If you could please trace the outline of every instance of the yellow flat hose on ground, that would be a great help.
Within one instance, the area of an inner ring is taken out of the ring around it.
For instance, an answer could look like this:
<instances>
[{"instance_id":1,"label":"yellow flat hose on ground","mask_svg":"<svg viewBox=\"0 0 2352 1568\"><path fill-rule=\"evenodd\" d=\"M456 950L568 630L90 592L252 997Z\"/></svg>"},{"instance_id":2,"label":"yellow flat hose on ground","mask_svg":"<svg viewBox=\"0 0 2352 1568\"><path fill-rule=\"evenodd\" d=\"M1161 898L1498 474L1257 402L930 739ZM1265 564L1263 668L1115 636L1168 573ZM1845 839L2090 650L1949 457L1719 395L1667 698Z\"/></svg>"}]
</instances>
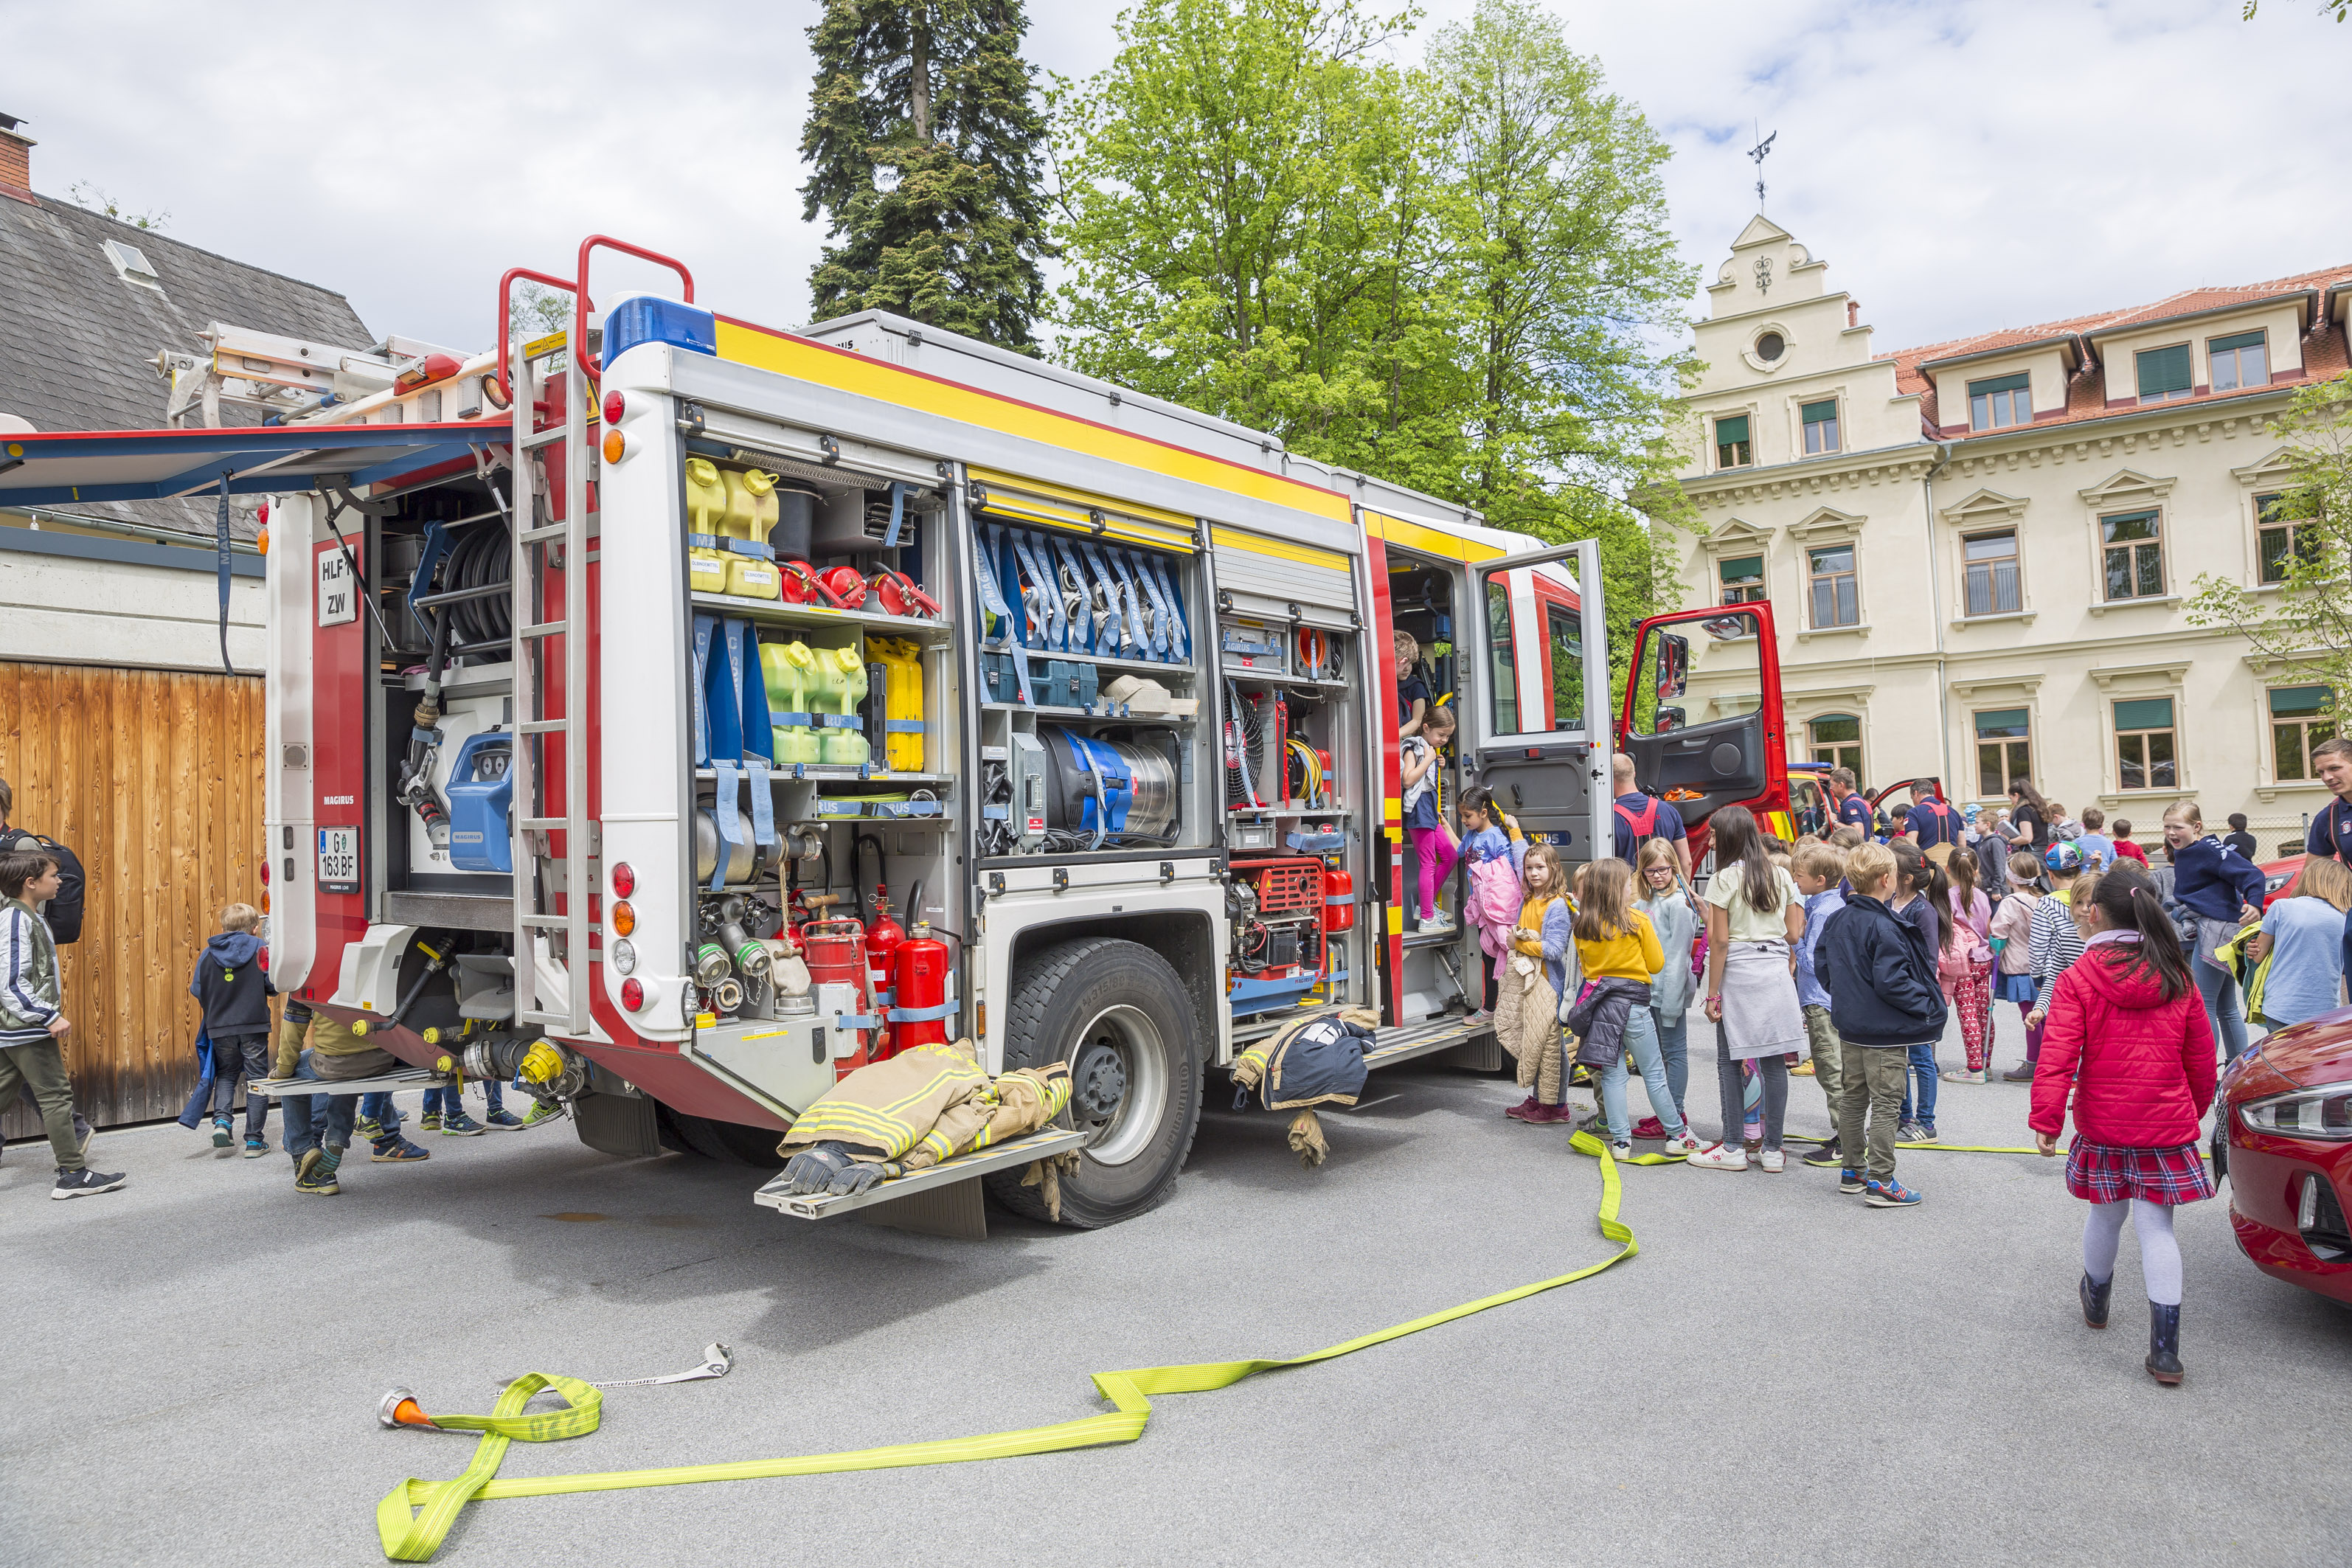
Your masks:
<instances>
[{"instance_id":1,"label":"yellow flat hose on ground","mask_svg":"<svg viewBox=\"0 0 2352 1568\"><path fill-rule=\"evenodd\" d=\"M1580 1131L1571 1136L1572 1148L1601 1162L1603 1193L1596 1215L1601 1231L1620 1250L1578 1270L1495 1294L1297 1357L1167 1366L1093 1374L1094 1385L1112 1411L1042 1427L824 1455L518 1479L497 1479L499 1467L511 1440L542 1442L587 1435L599 1424L602 1394L589 1384L556 1374L527 1373L509 1384L489 1416L431 1416L431 1426L483 1433L464 1474L446 1483L407 1479L379 1503L377 1523L384 1554L396 1562L429 1562L468 1501L951 1463L1061 1451L1135 1441L1142 1436L1152 1409L1150 1396L1217 1390L1260 1373L1304 1366L1360 1351L1591 1277L1638 1253L1634 1233L1618 1218L1622 1193L1619 1174L1602 1140ZM567 1409L537 1415L522 1414L526 1402L546 1388L569 1401Z\"/></svg>"}]
</instances>

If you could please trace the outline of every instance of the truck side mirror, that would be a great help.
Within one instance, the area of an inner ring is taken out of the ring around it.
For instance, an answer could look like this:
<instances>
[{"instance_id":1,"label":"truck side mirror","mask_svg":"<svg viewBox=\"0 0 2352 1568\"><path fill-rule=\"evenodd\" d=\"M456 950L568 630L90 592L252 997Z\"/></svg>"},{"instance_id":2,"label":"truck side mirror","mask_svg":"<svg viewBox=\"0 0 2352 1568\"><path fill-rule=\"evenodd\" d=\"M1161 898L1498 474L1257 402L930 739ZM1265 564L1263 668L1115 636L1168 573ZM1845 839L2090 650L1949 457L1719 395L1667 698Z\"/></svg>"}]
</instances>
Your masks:
<instances>
[{"instance_id":1,"label":"truck side mirror","mask_svg":"<svg viewBox=\"0 0 2352 1568\"><path fill-rule=\"evenodd\" d=\"M1682 695L1686 689L1690 646L1687 637L1669 633L1662 636L1657 655L1655 680L1656 695L1661 701Z\"/></svg>"},{"instance_id":2,"label":"truck side mirror","mask_svg":"<svg viewBox=\"0 0 2352 1568\"><path fill-rule=\"evenodd\" d=\"M1660 707L1656 711L1654 730L1658 733L1666 733L1685 727L1686 721L1685 710L1679 707Z\"/></svg>"}]
</instances>

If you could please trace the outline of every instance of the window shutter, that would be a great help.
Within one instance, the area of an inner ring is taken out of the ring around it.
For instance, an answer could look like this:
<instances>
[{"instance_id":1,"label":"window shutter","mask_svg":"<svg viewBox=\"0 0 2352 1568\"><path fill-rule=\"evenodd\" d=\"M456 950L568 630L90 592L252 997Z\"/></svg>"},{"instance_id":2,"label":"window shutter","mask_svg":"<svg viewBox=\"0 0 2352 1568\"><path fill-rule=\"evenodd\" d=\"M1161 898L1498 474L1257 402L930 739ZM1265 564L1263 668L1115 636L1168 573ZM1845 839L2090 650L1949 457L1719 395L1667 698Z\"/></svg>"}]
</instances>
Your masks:
<instances>
[{"instance_id":1,"label":"window shutter","mask_svg":"<svg viewBox=\"0 0 2352 1568\"><path fill-rule=\"evenodd\" d=\"M2188 391L2192 388L2189 345L2181 344L2158 350L2140 352L2136 357L2138 395L2143 397Z\"/></svg>"},{"instance_id":2,"label":"window shutter","mask_svg":"<svg viewBox=\"0 0 2352 1568\"><path fill-rule=\"evenodd\" d=\"M1723 560L1719 565L1719 579L1726 585L1749 582L1759 582L1763 575L1763 557L1756 556Z\"/></svg>"},{"instance_id":3,"label":"window shutter","mask_svg":"<svg viewBox=\"0 0 2352 1568\"><path fill-rule=\"evenodd\" d=\"M1813 424L1835 421L1837 415L1837 405L1834 398L1801 405L1801 418L1803 423Z\"/></svg>"},{"instance_id":4,"label":"window shutter","mask_svg":"<svg viewBox=\"0 0 2352 1568\"><path fill-rule=\"evenodd\" d=\"M2173 725L2173 703L2170 698L2117 701L2115 706L2116 727L2120 731L2171 729Z\"/></svg>"},{"instance_id":5,"label":"window shutter","mask_svg":"<svg viewBox=\"0 0 2352 1568\"><path fill-rule=\"evenodd\" d=\"M1749 419L1747 415L1717 419L1716 426L1716 439L1718 445L1748 441L1749 437Z\"/></svg>"},{"instance_id":6,"label":"window shutter","mask_svg":"<svg viewBox=\"0 0 2352 1568\"><path fill-rule=\"evenodd\" d=\"M2209 343L2209 353L2219 353L2251 348L2260 349L2264 345L2264 333L2257 331L2211 340Z\"/></svg>"},{"instance_id":7,"label":"window shutter","mask_svg":"<svg viewBox=\"0 0 2352 1568\"><path fill-rule=\"evenodd\" d=\"M2030 374L2017 373L2012 374L1983 380L1972 381L1968 384L1969 395L1972 398L2010 391L2027 390L2030 385Z\"/></svg>"},{"instance_id":8,"label":"window shutter","mask_svg":"<svg viewBox=\"0 0 2352 1568\"><path fill-rule=\"evenodd\" d=\"M2268 693L2270 710L2273 718L2285 719L2317 717L2325 708L2328 693L2326 686L2314 685L2273 689Z\"/></svg>"}]
</instances>

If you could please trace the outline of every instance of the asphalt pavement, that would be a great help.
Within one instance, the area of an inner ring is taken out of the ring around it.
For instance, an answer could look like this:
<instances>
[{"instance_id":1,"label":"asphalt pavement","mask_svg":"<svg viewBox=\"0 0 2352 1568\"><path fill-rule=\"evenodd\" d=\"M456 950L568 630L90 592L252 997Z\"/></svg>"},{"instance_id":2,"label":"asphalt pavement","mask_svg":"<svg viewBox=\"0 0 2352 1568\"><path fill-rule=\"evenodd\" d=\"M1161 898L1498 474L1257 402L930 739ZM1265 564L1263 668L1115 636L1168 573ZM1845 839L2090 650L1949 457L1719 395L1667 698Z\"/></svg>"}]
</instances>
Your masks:
<instances>
[{"instance_id":1,"label":"asphalt pavement","mask_svg":"<svg viewBox=\"0 0 2352 1568\"><path fill-rule=\"evenodd\" d=\"M1365 1109L1328 1118L1331 1163L1306 1173L1285 1149L1285 1115L1211 1111L1171 1200L1137 1221L1081 1234L995 1215L984 1243L788 1219L750 1203L759 1173L684 1157L618 1162L579 1146L565 1125L464 1140L426 1134L427 1164L349 1163L342 1196L298 1197L283 1154L248 1163L172 1125L101 1134L93 1155L131 1177L124 1193L52 1204L45 1148L11 1145L0 1171L9 1366L0 1428L0 1562L12 1565L378 1563L374 1506L402 1478L456 1476L475 1438L377 1426L382 1392L405 1383L435 1411L488 1411L501 1376L533 1368L604 1380L677 1371L717 1339L739 1357L725 1380L610 1393L597 1433L509 1451L509 1477L827 1452L1053 1423L1094 1411L1089 1372L1303 1352L1603 1258L1598 1164L1569 1152L1567 1132L1504 1120L1520 1092L1500 1079L1409 1068L1376 1077ZM1625 1171L1623 1209L1640 1254L1593 1278L1336 1362L1160 1401L1136 1445L988 1463L475 1503L436 1560L455 1568L566 1563L1386 1564L1668 1562L1863 1564L2342 1564L2352 1520L2352 1312L2258 1275L2231 1241L2223 1197L2184 1212L2183 1387L2148 1380L2135 1241L2126 1237L2110 1331L2086 1331L2074 1300L2082 1214L2055 1160L1906 1152L1900 1172L1927 1199L1914 1211L1868 1211L1822 1169L1722 1175L1666 1166ZM1943 1085L1940 1131L1953 1142L2028 1143L2023 1087ZM1827 1130L1820 1091L1792 1083L1790 1131ZM1714 1122L1711 1073L1690 1094L1703 1130ZM2002 1065L2016 1059L2014 1010L2003 1005Z\"/></svg>"}]
</instances>

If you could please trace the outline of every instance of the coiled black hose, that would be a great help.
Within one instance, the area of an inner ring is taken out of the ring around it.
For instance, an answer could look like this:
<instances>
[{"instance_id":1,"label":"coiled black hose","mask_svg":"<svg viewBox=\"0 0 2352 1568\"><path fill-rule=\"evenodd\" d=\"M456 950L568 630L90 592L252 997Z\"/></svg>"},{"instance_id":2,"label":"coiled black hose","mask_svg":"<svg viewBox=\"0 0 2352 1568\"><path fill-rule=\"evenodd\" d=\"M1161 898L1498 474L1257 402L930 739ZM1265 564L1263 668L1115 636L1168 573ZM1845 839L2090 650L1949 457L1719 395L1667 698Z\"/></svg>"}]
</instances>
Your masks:
<instances>
[{"instance_id":1,"label":"coiled black hose","mask_svg":"<svg viewBox=\"0 0 2352 1568\"><path fill-rule=\"evenodd\" d=\"M508 583L511 576L511 542L503 520L491 520L459 531L440 574L444 590L459 590ZM481 645L502 644L511 639L511 620L509 597L495 595L456 602L446 608L457 643L470 649Z\"/></svg>"}]
</instances>

